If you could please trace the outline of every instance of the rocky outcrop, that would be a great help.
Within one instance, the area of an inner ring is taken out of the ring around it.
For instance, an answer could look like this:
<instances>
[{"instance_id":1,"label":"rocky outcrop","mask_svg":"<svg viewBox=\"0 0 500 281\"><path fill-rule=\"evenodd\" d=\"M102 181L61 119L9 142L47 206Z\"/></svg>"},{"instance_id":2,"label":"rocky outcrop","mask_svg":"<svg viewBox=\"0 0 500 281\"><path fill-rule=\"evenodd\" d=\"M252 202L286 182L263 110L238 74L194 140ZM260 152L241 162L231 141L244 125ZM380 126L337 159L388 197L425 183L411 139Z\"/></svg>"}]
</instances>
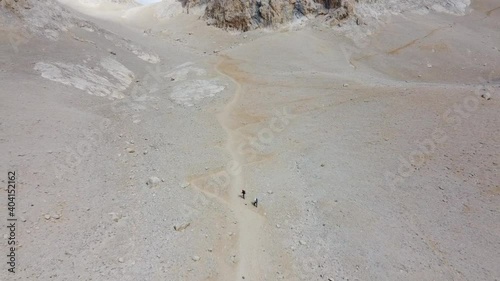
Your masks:
<instances>
[{"instance_id":1,"label":"rocky outcrop","mask_svg":"<svg viewBox=\"0 0 500 281\"><path fill-rule=\"evenodd\" d=\"M207 6L205 15L209 22L210 23L223 28L232 28L245 31L250 29L252 25L252 16L250 12L252 3L250 1L228 0L217 0L209 3Z\"/></svg>"},{"instance_id":2,"label":"rocky outcrop","mask_svg":"<svg viewBox=\"0 0 500 281\"><path fill-rule=\"evenodd\" d=\"M209 23L222 28L227 28L236 29L244 31L261 27L272 27L289 22L304 17L314 17L318 15L330 15L330 18L340 20L346 18L354 12L354 6L351 2L354 0L215 0L206 2L206 7L205 16Z\"/></svg>"},{"instance_id":3,"label":"rocky outcrop","mask_svg":"<svg viewBox=\"0 0 500 281\"><path fill-rule=\"evenodd\" d=\"M17 14L19 14L22 9L29 9L33 6L27 1L25 0L0 0L0 7L4 7L9 10Z\"/></svg>"},{"instance_id":4,"label":"rocky outcrop","mask_svg":"<svg viewBox=\"0 0 500 281\"><path fill-rule=\"evenodd\" d=\"M416 11L423 13L430 11L443 12L453 14L464 14L471 0L407 0L403 1L393 0L164 0L155 7L158 18L169 18L184 12L200 15L211 25L226 29L234 29L244 31L265 27L275 27L292 22L296 20L318 18L331 25L339 25L347 21L355 25L368 24L376 24L381 16ZM40 30L62 30L69 24L65 9L53 0L38 1L34 0L0 0L0 14L2 7L20 16L24 16L31 21L39 21L43 18L52 18L46 22L37 22L31 25ZM135 6L134 0L85 0L91 3L109 2Z\"/></svg>"},{"instance_id":5,"label":"rocky outcrop","mask_svg":"<svg viewBox=\"0 0 500 281\"><path fill-rule=\"evenodd\" d=\"M452 14L464 14L471 0L408 0L404 1L386 0L178 0L186 7L205 7L204 17L209 24L226 29L235 29L245 31L262 27L273 27L291 22L297 19L320 17L331 25L336 25L348 20L359 25L372 17L376 22L379 16L387 14L396 14L411 11L425 12L429 11L444 12Z\"/></svg>"}]
</instances>

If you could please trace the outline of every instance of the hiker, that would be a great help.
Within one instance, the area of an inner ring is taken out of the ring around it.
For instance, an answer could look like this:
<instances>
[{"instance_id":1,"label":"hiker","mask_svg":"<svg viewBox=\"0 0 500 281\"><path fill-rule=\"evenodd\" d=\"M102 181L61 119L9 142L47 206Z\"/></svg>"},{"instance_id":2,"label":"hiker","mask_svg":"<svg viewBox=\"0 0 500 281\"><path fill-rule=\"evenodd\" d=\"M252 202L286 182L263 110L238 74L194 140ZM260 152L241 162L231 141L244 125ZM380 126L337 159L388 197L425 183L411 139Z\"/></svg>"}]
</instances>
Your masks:
<instances>
[{"instance_id":1,"label":"hiker","mask_svg":"<svg viewBox=\"0 0 500 281\"><path fill-rule=\"evenodd\" d=\"M242 190L242 195L241 196L244 200L245 198L246 191L244 190Z\"/></svg>"},{"instance_id":2,"label":"hiker","mask_svg":"<svg viewBox=\"0 0 500 281\"><path fill-rule=\"evenodd\" d=\"M256 207L258 206L258 198L254 198L256 199L251 203Z\"/></svg>"}]
</instances>

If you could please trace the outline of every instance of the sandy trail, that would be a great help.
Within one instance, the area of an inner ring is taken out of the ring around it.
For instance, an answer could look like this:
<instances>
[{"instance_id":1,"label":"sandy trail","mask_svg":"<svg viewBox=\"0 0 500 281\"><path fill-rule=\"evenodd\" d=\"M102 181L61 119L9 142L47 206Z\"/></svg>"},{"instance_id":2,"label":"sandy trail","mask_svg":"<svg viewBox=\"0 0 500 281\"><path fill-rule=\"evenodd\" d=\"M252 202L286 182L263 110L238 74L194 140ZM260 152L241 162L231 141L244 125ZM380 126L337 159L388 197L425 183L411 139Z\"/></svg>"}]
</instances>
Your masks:
<instances>
[{"instance_id":1,"label":"sandy trail","mask_svg":"<svg viewBox=\"0 0 500 281\"><path fill-rule=\"evenodd\" d=\"M230 101L217 116L218 121L227 133L226 149L230 155L233 164L238 165L239 169L231 174L228 205L234 214L239 226L238 250L239 254L238 263L236 272L237 280L243 277L248 280L261 280L260 268L265 265L259 252L261 248L259 238L259 232L265 220L252 205L246 203L254 200L251 194L244 200L239 196L242 189L246 189L242 169L245 162L244 155L239 153L238 146L241 137L234 125L235 121L233 116L243 91L240 82L238 81L239 73L234 61L227 57L223 57L221 62L216 67L216 71L220 74L230 79L236 86L236 90L234 96Z\"/></svg>"}]
</instances>

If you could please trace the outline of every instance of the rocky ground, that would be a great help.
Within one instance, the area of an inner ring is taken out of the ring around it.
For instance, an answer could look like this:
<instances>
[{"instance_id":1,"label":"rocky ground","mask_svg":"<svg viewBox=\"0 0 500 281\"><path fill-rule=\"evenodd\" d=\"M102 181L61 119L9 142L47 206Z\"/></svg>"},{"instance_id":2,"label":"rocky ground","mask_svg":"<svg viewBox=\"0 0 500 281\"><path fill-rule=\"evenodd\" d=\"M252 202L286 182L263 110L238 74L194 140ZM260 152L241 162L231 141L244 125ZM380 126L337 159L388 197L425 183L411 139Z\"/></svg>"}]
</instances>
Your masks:
<instances>
[{"instance_id":1,"label":"rocky ground","mask_svg":"<svg viewBox=\"0 0 500 281\"><path fill-rule=\"evenodd\" d=\"M8 272L9 231L3 227L1 280L496 280L500 279L500 169L500 6L495 0L461 1L304 1L318 8L298 16L286 6L297 1L249 1L236 26L226 19L238 1L168 1L145 7L129 1L28 1L0 0L0 115L0 145L3 188L7 189L7 172L16 171L16 274ZM281 5L268 13L252 14L256 5ZM7 203L4 199L0 219L7 223ZM239 197L242 188L248 192L245 200ZM251 203L255 197L260 200L257 209ZM349 15L339 18L344 6Z\"/></svg>"}]
</instances>

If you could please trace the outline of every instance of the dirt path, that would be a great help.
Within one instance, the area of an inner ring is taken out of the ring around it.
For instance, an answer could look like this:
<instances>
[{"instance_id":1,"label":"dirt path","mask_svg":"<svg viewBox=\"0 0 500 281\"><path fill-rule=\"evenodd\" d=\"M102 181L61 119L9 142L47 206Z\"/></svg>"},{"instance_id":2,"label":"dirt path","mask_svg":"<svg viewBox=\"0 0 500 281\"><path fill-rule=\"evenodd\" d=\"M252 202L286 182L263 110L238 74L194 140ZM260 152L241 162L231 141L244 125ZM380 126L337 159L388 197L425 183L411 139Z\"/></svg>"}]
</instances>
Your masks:
<instances>
[{"instance_id":1,"label":"dirt path","mask_svg":"<svg viewBox=\"0 0 500 281\"><path fill-rule=\"evenodd\" d=\"M216 66L216 71L222 75L230 79L236 86L235 96L232 99L217 116L219 122L226 132L227 136L226 149L231 156L232 160L240 166L239 170L231 176L228 205L233 210L239 226L238 253L239 253L237 269L237 280L244 278L247 280L262 280L260 270L261 266L264 262L259 254L261 247L259 239L259 233L264 222L264 219L250 203L254 199L250 190L246 191L250 193L244 201L239 195L242 189L246 189L244 179L243 170L245 161L244 156L238 150L238 146L242 137L235 128L235 120L232 114L237 110L237 106L243 91L240 83L241 77L237 67L234 61L225 56L220 63Z\"/></svg>"}]
</instances>

